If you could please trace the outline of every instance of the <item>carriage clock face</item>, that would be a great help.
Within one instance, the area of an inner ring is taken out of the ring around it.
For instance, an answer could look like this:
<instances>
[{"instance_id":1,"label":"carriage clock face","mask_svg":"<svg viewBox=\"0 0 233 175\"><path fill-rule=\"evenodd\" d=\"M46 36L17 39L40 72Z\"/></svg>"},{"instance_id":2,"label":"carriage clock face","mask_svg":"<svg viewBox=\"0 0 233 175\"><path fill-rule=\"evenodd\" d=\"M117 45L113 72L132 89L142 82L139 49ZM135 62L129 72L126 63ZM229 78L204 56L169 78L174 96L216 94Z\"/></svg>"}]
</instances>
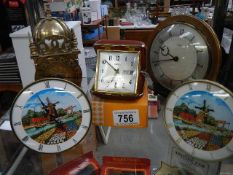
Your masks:
<instances>
[{"instance_id":1,"label":"carriage clock face","mask_svg":"<svg viewBox=\"0 0 233 175\"><path fill-rule=\"evenodd\" d=\"M233 97L231 91L219 84L212 81L204 80L199 80L195 81L192 81L185 83L177 88L169 96L165 108L165 118L166 126L172 138L180 148L194 157L200 159L207 161L218 161L233 155Z\"/></svg>"},{"instance_id":2,"label":"carriage clock face","mask_svg":"<svg viewBox=\"0 0 233 175\"><path fill-rule=\"evenodd\" d=\"M167 19L159 24L158 29L156 29L155 36L150 49L150 63L151 75L153 79L163 87L168 90L174 89L178 85L188 80L198 79L202 78L206 78L211 80L216 78L218 72L218 68L220 60L220 46L216 36L210 27L206 24L193 17L181 15L182 16L175 16Z\"/></svg>"},{"instance_id":3,"label":"carriage clock face","mask_svg":"<svg viewBox=\"0 0 233 175\"><path fill-rule=\"evenodd\" d=\"M95 85L95 90L99 92L105 93L116 94L128 94L137 95L137 88L139 72L139 61L140 51L132 51L110 50L98 50L97 55L97 73Z\"/></svg>"},{"instance_id":4,"label":"carriage clock face","mask_svg":"<svg viewBox=\"0 0 233 175\"><path fill-rule=\"evenodd\" d=\"M11 117L11 126L18 139L27 147L36 151L44 153L58 153L73 147L81 141L87 133L91 123L91 108L86 96L78 86L68 81L57 79L50 78L37 81L24 88L18 95L14 101L12 106L10 115Z\"/></svg>"}]
</instances>

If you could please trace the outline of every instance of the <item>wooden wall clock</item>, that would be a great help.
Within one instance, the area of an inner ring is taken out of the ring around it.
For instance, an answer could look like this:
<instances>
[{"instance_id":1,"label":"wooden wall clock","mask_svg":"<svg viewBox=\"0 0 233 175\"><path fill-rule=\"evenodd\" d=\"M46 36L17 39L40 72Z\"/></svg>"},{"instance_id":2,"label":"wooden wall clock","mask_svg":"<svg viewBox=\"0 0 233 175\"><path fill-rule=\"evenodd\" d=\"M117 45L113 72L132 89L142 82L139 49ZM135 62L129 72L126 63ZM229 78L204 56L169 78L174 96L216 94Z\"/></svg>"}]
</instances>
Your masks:
<instances>
[{"instance_id":1,"label":"wooden wall clock","mask_svg":"<svg viewBox=\"0 0 233 175\"><path fill-rule=\"evenodd\" d=\"M22 90L15 99L10 112L11 124L13 130L18 139L27 147L36 151L44 153L57 153L68 149L79 143L86 135L91 124L91 115L92 113L90 104L84 92L75 84L65 80L53 78L47 78L31 83Z\"/></svg>"},{"instance_id":2,"label":"wooden wall clock","mask_svg":"<svg viewBox=\"0 0 233 175\"><path fill-rule=\"evenodd\" d=\"M221 85L215 82L207 80L196 80L194 81L186 82L174 90L168 97L165 107L165 120L166 126L172 138L180 148L192 156L206 161L218 161L233 155L233 96L232 92Z\"/></svg>"},{"instance_id":3,"label":"wooden wall clock","mask_svg":"<svg viewBox=\"0 0 233 175\"><path fill-rule=\"evenodd\" d=\"M160 23L156 28L154 34L152 43L150 49L148 66L150 74L155 84L155 90L161 94L166 95L173 89L178 85L186 81L197 79L203 79L216 80L221 62L221 51L219 42L216 35L210 26L206 23L191 16L180 15L176 16L170 17Z\"/></svg>"},{"instance_id":4,"label":"wooden wall clock","mask_svg":"<svg viewBox=\"0 0 233 175\"><path fill-rule=\"evenodd\" d=\"M145 44L139 41L123 40L116 41L108 40L101 40L95 43L95 48L97 52L97 60L95 81L94 90L93 92L98 95L107 96L116 96L124 98L133 97L138 97L142 95L143 91L144 81L144 77L140 71L145 70L146 66L146 60L145 56L146 56Z\"/></svg>"}]
</instances>

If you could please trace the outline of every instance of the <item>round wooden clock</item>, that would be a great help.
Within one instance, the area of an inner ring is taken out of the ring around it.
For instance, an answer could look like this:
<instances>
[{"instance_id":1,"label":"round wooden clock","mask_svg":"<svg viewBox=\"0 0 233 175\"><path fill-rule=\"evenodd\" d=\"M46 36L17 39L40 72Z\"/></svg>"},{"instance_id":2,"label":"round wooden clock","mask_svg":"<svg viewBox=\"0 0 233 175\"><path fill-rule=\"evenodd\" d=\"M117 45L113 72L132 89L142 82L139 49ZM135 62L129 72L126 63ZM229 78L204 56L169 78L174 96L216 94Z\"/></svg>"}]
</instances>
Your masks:
<instances>
[{"instance_id":1,"label":"round wooden clock","mask_svg":"<svg viewBox=\"0 0 233 175\"><path fill-rule=\"evenodd\" d=\"M230 90L227 89L218 83L207 80L197 80L188 82L187 82L175 89L168 97L165 108L165 120L166 126L172 138L180 148L194 157L200 159L208 161L218 161L233 155L233 95Z\"/></svg>"},{"instance_id":2,"label":"round wooden clock","mask_svg":"<svg viewBox=\"0 0 233 175\"><path fill-rule=\"evenodd\" d=\"M106 96L134 97L138 97L142 95L143 91L144 81L144 77L141 73L142 70L145 70L146 63L145 54L145 45L143 42L127 40L114 41L108 40L102 40L95 43L95 48L97 52L97 60L95 82L94 89L94 93L99 95Z\"/></svg>"},{"instance_id":3,"label":"round wooden clock","mask_svg":"<svg viewBox=\"0 0 233 175\"><path fill-rule=\"evenodd\" d=\"M218 73L221 62L221 51L219 42L214 32L210 26L206 23L191 16L180 15L167 18L166 20L162 22L156 27L153 40L150 48L149 59L149 64L148 66L150 74L155 84L155 90L161 94L166 95L173 89L178 85L186 81L205 78L205 79L214 80L217 78Z\"/></svg>"},{"instance_id":4,"label":"round wooden clock","mask_svg":"<svg viewBox=\"0 0 233 175\"><path fill-rule=\"evenodd\" d=\"M84 138L87 133L91 123L91 106L84 92L75 84L61 79L51 78L43 79L30 84L21 91L14 100L10 113L12 129L19 140L27 147L36 151L44 153L57 153L68 149L76 145Z\"/></svg>"}]
</instances>

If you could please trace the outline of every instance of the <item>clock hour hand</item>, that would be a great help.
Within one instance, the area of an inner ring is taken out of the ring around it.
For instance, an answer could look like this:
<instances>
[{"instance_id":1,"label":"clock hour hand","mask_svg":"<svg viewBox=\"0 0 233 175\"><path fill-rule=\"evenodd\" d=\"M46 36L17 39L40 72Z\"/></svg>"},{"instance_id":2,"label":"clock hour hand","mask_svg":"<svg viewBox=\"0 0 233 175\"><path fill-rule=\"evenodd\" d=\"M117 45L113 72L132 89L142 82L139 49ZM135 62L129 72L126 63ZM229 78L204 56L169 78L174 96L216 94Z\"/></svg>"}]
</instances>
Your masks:
<instances>
[{"instance_id":1,"label":"clock hour hand","mask_svg":"<svg viewBox=\"0 0 233 175\"><path fill-rule=\"evenodd\" d=\"M174 58L170 59L164 59L155 61L155 63L163 62L170 61L178 61L178 59Z\"/></svg>"},{"instance_id":2,"label":"clock hour hand","mask_svg":"<svg viewBox=\"0 0 233 175\"><path fill-rule=\"evenodd\" d=\"M179 57L171 55L170 52L169 48L168 47L164 45L165 46L159 48L162 50L161 52L163 56L165 56L170 55L168 56L172 57L172 59L162 60L159 61L171 61L169 60L178 61L179 59Z\"/></svg>"},{"instance_id":3,"label":"clock hour hand","mask_svg":"<svg viewBox=\"0 0 233 175\"><path fill-rule=\"evenodd\" d=\"M112 66L112 64L111 64L106 60L105 60L110 67L117 73L119 73L119 68L117 69Z\"/></svg>"}]
</instances>

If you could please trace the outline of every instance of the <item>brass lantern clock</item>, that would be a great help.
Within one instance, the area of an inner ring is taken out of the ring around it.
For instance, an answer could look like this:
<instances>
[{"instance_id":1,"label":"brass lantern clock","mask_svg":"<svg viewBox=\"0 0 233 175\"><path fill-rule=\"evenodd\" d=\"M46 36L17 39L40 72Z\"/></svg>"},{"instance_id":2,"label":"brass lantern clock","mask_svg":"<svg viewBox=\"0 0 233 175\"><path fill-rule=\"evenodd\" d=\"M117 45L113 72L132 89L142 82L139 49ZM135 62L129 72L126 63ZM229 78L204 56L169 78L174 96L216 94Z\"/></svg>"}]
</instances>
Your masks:
<instances>
[{"instance_id":1,"label":"brass lantern clock","mask_svg":"<svg viewBox=\"0 0 233 175\"><path fill-rule=\"evenodd\" d=\"M66 79L80 86L81 82L82 74L81 69L78 63L78 55L80 52L77 48L77 41L73 30L69 29L67 25L61 20L48 16L40 21L35 27L33 33L33 39L30 43L31 56L35 63L36 68L35 79L37 80L43 78L47 78L51 77L62 78Z\"/></svg>"}]
</instances>

